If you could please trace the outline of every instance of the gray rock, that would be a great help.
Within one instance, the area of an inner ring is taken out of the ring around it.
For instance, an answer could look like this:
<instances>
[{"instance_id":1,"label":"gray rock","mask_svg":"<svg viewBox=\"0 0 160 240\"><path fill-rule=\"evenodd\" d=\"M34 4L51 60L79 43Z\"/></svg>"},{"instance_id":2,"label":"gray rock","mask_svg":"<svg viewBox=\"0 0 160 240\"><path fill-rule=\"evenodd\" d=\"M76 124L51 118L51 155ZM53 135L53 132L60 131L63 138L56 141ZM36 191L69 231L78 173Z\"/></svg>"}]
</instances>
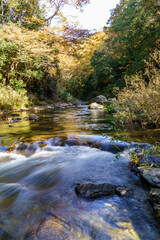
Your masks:
<instances>
[{"instance_id":1,"label":"gray rock","mask_svg":"<svg viewBox=\"0 0 160 240\"><path fill-rule=\"evenodd\" d=\"M108 101L109 104L114 103L116 100L116 98L109 98Z\"/></svg>"},{"instance_id":2,"label":"gray rock","mask_svg":"<svg viewBox=\"0 0 160 240\"><path fill-rule=\"evenodd\" d=\"M133 190L132 189L125 186L118 186L120 187L116 187L116 194L120 196L132 196L133 194Z\"/></svg>"},{"instance_id":3,"label":"gray rock","mask_svg":"<svg viewBox=\"0 0 160 240\"><path fill-rule=\"evenodd\" d=\"M160 169L160 156L152 155L148 155L150 156L142 156L142 158L140 160L140 164L148 164L158 168L159 167Z\"/></svg>"},{"instance_id":4,"label":"gray rock","mask_svg":"<svg viewBox=\"0 0 160 240\"><path fill-rule=\"evenodd\" d=\"M108 183L98 184L89 183L85 184L77 184L76 188L75 189L76 194L81 197L91 198L95 198L104 196L108 196L112 195L117 194L120 196L128 196L133 195L133 193L132 189L129 188L124 186L116 186Z\"/></svg>"},{"instance_id":5,"label":"gray rock","mask_svg":"<svg viewBox=\"0 0 160 240\"><path fill-rule=\"evenodd\" d=\"M37 115L33 114L29 114L29 120L38 120L39 118Z\"/></svg>"},{"instance_id":6,"label":"gray rock","mask_svg":"<svg viewBox=\"0 0 160 240\"><path fill-rule=\"evenodd\" d=\"M118 142L114 141L116 142L107 141L109 142L105 141L107 142L102 142L99 146L99 147L102 151L106 151L116 154L123 151L128 148L129 148L129 144L124 142L120 142L116 141Z\"/></svg>"},{"instance_id":7,"label":"gray rock","mask_svg":"<svg viewBox=\"0 0 160 240\"><path fill-rule=\"evenodd\" d=\"M146 166L142 167L138 167L138 169L140 173L143 177L145 179L153 186L158 187L160 187L160 168L154 168L149 166Z\"/></svg>"},{"instance_id":8,"label":"gray rock","mask_svg":"<svg viewBox=\"0 0 160 240\"><path fill-rule=\"evenodd\" d=\"M102 109L106 108L102 105L95 102L91 103L88 107L90 109Z\"/></svg>"},{"instance_id":9,"label":"gray rock","mask_svg":"<svg viewBox=\"0 0 160 240\"><path fill-rule=\"evenodd\" d=\"M90 183L86 184L77 184L76 189L75 187L75 191L78 196L85 197L94 198L102 196L112 195L115 194L116 188L116 186L106 183L102 184L95 184Z\"/></svg>"},{"instance_id":10,"label":"gray rock","mask_svg":"<svg viewBox=\"0 0 160 240\"><path fill-rule=\"evenodd\" d=\"M140 143L131 141L130 143L133 148L142 149L148 149L152 147L154 145L147 143Z\"/></svg>"},{"instance_id":11,"label":"gray rock","mask_svg":"<svg viewBox=\"0 0 160 240\"><path fill-rule=\"evenodd\" d=\"M102 95L100 95L94 98L89 101L90 103L94 103L95 102L100 104L104 104L108 102L106 97Z\"/></svg>"},{"instance_id":12,"label":"gray rock","mask_svg":"<svg viewBox=\"0 0 160 240\"><path fill-rule=\"evenodd\" d=\"M151 203L155 214L158 219L159 223L160 221L160 189L154 188L152 188L149 195L149 199Z\"/></svg>"},{"instance_id":13,"label":"gray rock","mask_svg":"<svg viewBox=\"0 0 160 240\"><path fill-rule=\"evenodd\" d=\"M10 115L14 117L19 117L20 115L21 114L13 113Z\"/></svg>"}]
</instances>

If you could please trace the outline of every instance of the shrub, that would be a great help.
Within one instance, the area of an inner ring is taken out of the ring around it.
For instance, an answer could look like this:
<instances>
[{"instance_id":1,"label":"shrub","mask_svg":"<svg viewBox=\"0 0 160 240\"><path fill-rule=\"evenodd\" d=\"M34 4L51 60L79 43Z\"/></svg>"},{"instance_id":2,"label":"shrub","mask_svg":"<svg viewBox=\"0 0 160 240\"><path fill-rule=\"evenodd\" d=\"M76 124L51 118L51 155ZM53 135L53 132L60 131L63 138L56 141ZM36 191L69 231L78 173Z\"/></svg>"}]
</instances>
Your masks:
<instances>
[{"instance_id":1,"label":"shrub","mask_svg":"<svg viewBox=\"0 0 160 240\"><path fill-rule=\"evenodd\" d=\"M150 80L147 82L144 80L144 75L140 74L135 75L130 77L126 77L126 86L118 95L118 99L115 106L119 109L115 115L117 119L119 119L125 122L135 122L139 123L143 127L151 126L152 127L156 127L160 126L160 51L158 51L153 53L150 60L147 64L147 69L146 67L145 76Z\"/></svg>"},{"instance_id":2,"label":"shrub","mask_svg":"<svg viewBox=\"0 0 160 240\"><path fill-rule=\"evenodd\" d=\"M0 85L0 109L16 109L25 107L29 105L28 100L28 96L27 98L26 92L25 90L20 93L14 90L13 89L12 87L8 86L4 86Z\"/></svg>"}]
</instances>

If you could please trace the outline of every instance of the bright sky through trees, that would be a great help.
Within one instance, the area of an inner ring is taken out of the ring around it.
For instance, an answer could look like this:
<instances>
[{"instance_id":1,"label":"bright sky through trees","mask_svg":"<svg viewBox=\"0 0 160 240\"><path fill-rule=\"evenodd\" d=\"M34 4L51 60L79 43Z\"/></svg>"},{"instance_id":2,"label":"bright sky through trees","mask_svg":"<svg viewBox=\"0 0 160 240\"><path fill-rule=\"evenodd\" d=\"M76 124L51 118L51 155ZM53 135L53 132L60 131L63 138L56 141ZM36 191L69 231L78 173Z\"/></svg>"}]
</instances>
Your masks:
<instances>
[{"instance_id":1,"label":"bright sky through trees","mask_svg":"<svg viewBox=\"0 0 160 240\"><path fill-rule=\"evenodd\" d=\"M93 29L99 29L103 28L106 24L106 23L110 16L110 10L116 7L116 4L119 4L119 0L90 0L90 4L86 5L84 8L83 12L74 8L69 7L65 7L64 12L64 13L66 16L70 16L72 15L77 16L77 20L81 23L80 24L83 28L92 30Z\"/></svg>"}]
</instances>

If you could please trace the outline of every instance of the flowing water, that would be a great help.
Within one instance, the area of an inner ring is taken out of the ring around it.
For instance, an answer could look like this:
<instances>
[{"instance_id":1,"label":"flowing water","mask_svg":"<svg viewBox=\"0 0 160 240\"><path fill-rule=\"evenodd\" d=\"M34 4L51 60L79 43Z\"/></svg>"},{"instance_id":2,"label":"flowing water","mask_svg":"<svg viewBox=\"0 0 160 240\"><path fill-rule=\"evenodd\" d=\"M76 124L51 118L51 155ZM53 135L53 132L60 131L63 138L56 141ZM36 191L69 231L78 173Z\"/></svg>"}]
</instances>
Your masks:
<instances>
[{"instance_id":1,"label":"flowing water","mask_svg":"<svg viewBox=\"0 0 160 240\"><path fill-rule=\"evenodd\" d=\"M22 240L95 240L106 240L115 239L122 240L137 239L152 240L160 239L160 232L159 227L154 219L151 207L147 199L148 191L142 184L138 176L131 172L128 166L129 160L124 153L117 162L113 153L96 148L101 143L105 144L109 142L110 136L114 134L111 117L106 118L105 112L88 110L86 106L82 106L78 108L59 109L52 112L40 112L36 113L40 116L40 121L36 122L22 120L20 123L15 123L10 127L1 120L0 131L2 139L0 157L0 239L5 240L11 239ZM115 195L89 200L78 197L75 193L75 187L77 183L102 183L105 182L117 185L125 185L133 189L134 195L130 197L122 197ZM140 140L144 142L153 142L157 140L159 136L158 130L151 134L150 130L146 131L140 130L136 136L134 129L129 132L133 140ZM29 113L21 113L21 117L26 117ZM6 146L10 146L9 151L4 151ZM104 132L108 137L103 136Z\"/></svg>"}]
</instances>

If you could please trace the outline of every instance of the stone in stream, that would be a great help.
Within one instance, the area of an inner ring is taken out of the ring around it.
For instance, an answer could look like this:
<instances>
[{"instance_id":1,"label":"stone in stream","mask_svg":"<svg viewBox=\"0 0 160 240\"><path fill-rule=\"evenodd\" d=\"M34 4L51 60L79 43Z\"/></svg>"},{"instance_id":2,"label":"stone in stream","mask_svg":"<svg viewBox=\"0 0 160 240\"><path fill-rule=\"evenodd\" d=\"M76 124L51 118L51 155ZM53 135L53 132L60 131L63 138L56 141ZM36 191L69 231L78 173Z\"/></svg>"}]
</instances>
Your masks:
<instances>
[{"instance_id":1,"label":"stone in stream","mask_svg":"<svg viewBox=\"0 0 160 240\"><path fill-rule=\"evenodd\" d=\"M95 103L104 104L108 102L108 101L106 97L102 95L100 95L90 100L89 102L92 103L97 102Z\"/></svg>"},{"instance_id":2,"label":"stone in stream","mask_svg":"<svg viewBox=\"0 0 160 240\"><path fill-rule=\"evenodd\" d=\"M103 151L107 151L115 154L123 151L128 148L129 148L129 144L128 143L115 141L114 142L110 141L106 141L101 143L100 143L98 148L102 150Z\"/></svg>"},{"instance_id":3,"label":"stone in stream","mask_svg":"<svg viewBox=\"0 0 160 240\"><path fill-rule=\"evenodd\" d=\"M155 186L153 187L158 187L159 189L160 185L160 168L154 168L149 166L146 166L142 167L138 167L138 169L142 177L150 183L150 185Z\"/></svg>"},{"instance_id":4,"label":"stone in stream","mask_svg":"<svg viewBox=\"0 0 160 240\"><path fill-rule=\"evenodd\" d=\"M19 117L20 115L21 114L13 113L10 115L14 117Z\"/></svg>"},{"instance_id":5,"label":"stone in stream","mask_svg":"<svg viewBox=\"0 0 160 240\"><path fill-rule=\"evenodd\" d=\"M90 109L104 109L105 108L104 105L99 104L95 102L93 103L92 103L87 107Z\"/></svg>"},{"instance_id":6,"label":"stone in stream","mask_svg":"<svg viewBox=\"0 0 160 240\"><path fill-rule=\"evenodd\" d=\"M39 118L37 115L33 114L29 114L29 120L38 120Z\"/></svg>"},{"instance_id":7,"label":"stone in stream","mask_svg":"<svg viewBox=\"0 0 160 240\"><path fill-rule=\"evenodd\" d=\"M61 221L58 217L54 216L56 217L51 217L47 219L38 227L36 232L33 236L31 235L32 236L28 239L37 240L74 240L76 239L74 235L73 237L73 233L71 230L70 226L65 221Z\"/></svg>"},{"instance_id":8,"label":"stone in stream","mask_svg":"<svg viewBox=\"0 0 160 240\"><path fill-rule=\"evenodd\" d=\"M160 169L160 156L152 155L148 155L150 156L142 156L140 160L139 164L148 164L158 168L159 167Z\"/></svg>"},{"instance_id":9,"label":"stone in stream","mask_svg":"<svg viewBox=\"0 0 160 240\"><path fill-rule=\"evenodd\" d=\"M104 196L108 196L116 194L120 196L129 196L133 195L133 190L125 186L118 186L107 183L99 184L88 183L86 184L77 184L76 188L75 189L76 194L81 197L92 198L96 198Z\"/></svg>"},{"instance_id":10,"label":"stone in stream","mask_svg":"<svg viewBox=\"0 0 160 240\"><path fill-rule=\"evenodd\" d=\"M133 190L132 189L125 186L118 186L120 187L116 187L116 194L120 196L132 196L133 194Z\"/></svg>"},{"instance_id":11,"label":"stone in stream","mask_svg":"<svg viewBox=\"0 0 160 240\"><path fill-rule=\"evenodd\" d=\"M19 122L23 119L19 117L18 117L16 118L12 118L13 123Z\"/></svg>"}]
</instances>

